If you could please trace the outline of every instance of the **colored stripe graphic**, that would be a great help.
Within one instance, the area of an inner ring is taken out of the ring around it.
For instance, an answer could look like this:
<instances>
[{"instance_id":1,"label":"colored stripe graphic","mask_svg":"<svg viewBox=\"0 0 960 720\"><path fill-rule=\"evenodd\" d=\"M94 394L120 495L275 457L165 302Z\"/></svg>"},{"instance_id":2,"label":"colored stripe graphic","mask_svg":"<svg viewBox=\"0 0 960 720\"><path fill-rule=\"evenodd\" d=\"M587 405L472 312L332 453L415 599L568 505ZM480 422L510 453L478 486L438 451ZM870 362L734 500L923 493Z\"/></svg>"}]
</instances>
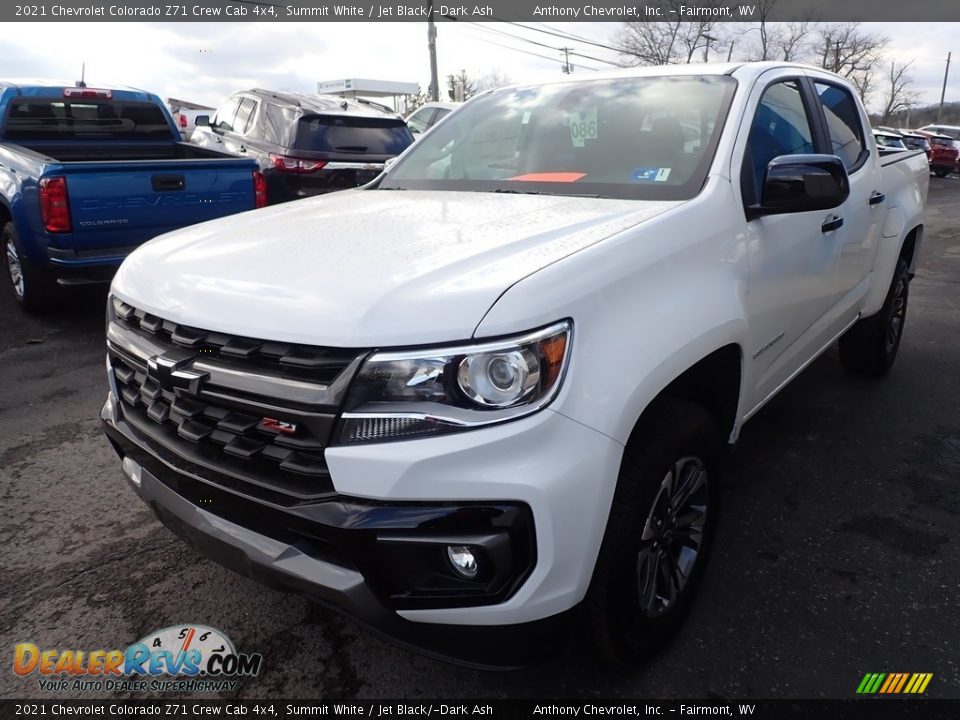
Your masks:
<instances>
[{"instance_id":1,"label":"colored stripe graphic","mask_svg":"<svg viewBox=\"0 0 960 720\"><path fill-rule=\"evenodd\" d=\"M932 679L933 673L866 673L855 691L859 694L923 694Z\"/></svg>"}]
</instances>

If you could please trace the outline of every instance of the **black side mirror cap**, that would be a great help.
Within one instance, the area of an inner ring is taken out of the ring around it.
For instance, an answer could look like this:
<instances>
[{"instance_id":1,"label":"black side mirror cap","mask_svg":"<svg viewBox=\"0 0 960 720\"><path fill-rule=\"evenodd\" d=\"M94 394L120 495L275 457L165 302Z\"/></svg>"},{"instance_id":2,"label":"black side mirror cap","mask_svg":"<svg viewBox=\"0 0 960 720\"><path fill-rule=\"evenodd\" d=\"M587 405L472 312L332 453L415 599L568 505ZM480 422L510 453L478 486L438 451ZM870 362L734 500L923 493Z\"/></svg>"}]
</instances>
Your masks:
<instances>
[{"instance_id":1,"label":"black side mirror cap","mask_svg":"<svg viewBox=\"0 0 960 720\"><path fill-rule=\"evenodd\" d=\"M747 207L746 212L748 221L767 215L834 209L846 201L850 191L848 174L844 165L838 156L821 154L779 156L770 161L767 167L759 203Z\"/></svg>"}]
</instances>

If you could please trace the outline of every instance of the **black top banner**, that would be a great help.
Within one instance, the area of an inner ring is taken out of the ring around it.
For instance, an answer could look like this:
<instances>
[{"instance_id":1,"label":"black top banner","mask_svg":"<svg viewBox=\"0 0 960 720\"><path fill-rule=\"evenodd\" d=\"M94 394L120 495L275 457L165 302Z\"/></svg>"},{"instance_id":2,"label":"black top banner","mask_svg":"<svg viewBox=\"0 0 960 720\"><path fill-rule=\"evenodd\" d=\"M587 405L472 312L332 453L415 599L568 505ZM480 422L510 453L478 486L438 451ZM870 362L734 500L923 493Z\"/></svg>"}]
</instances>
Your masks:
<instances>
[{"instance_id":1,"label":"black top banner","mask_svg":"<svg viewBox=\"0 0 960 720\"><path fill-rule=\"evenodd\" d=\"M948 0L910 0L906 2L859 0L775 0L729 2L725 0L650 0L643 2L612 0L486 0L478 2L411 0L292 0L288 2L266 2L255 0L195 0L184 2L152 2L148 0L60 0L59 2L7 3L0 4L0 21L56 21L60 22L119 21L208 22L212 21L317 22L349 21L422 22L431 17L437 21L495 22L500 21L603 22L648 21L700 22L706 20L727 22L790 21L960 21L960 3Z\"/></svg>"}]
</instances>

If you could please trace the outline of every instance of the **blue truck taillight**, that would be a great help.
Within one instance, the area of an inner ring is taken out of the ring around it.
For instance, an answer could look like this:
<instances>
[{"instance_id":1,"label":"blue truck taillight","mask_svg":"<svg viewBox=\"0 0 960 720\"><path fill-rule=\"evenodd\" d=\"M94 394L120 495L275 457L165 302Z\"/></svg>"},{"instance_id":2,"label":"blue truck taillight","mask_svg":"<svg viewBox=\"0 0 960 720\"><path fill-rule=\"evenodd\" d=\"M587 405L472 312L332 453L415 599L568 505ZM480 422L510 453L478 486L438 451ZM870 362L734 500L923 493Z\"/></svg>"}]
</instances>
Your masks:
<instances>
[{"instance_id":1,"label":"blue truck taillight","mask_svg":"<svg viewBox=\"0 0 960 720\"><path fill-rule=\"evenodd\" d=\"M39 183L39 197L42 219L45 230L52 233L63 233L72 231L72 224L70 214L66 177L56 176L41 179Z\"/></svg>"},{"instance_id":2,"label":"blue truck taillight","mask_svg":"<svg viewBox=\"0 0 960 720\"><path fill-rule=\"evenodd\" d=\"M264 175L258 170L253 171L254 194L255 208L261 208L267 206L267 184Z\"/></svg>"}]
</instances>

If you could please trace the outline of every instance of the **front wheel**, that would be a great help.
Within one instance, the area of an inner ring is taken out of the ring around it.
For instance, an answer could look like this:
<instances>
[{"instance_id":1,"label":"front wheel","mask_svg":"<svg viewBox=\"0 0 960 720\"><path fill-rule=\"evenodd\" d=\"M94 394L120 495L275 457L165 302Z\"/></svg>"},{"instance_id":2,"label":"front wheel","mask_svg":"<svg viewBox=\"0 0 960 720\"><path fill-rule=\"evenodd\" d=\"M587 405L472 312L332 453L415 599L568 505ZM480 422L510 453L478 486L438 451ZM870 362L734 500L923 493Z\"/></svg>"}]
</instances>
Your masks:
<instances>
[{"instance_id":1,"label":"front wheel","mask_svg":"<svg viewBox=\"0 0 960 720\"><path fill-rule=\"evenodd\" d=\"M840 339L839 346L841 364L850 372L869 377L882 377L888 373L895 361L904 330L909 292L909 264L902 257L897 264L888 294L881 309L877 314L859 321Z\"/></svg>"},{"instance_id":2,"label":"front wheel","mask_svg":"<svg viewBox=\"0 0 960 720\"><path fill-rule=\"evenodd\" d=\"M950 170L946 169L936 169L933 171L936 176L942 178L947 176L950 172Z\"/></svg>"},{"instance_id":3,"label":"front wheel","mask_svg":"<svg viewBox=\"0 0 960 720\"><path fill-rule=\"evenodd\" d=\"M650 656L672 638L690 607L712 543L718 513L720 440L714 423L702 408L686 401L667 399L657 401L645 414L627 445L605 534L585 603L584 640L596 656L616 664L631 664Z\"/></svg>"}]
</instances>

